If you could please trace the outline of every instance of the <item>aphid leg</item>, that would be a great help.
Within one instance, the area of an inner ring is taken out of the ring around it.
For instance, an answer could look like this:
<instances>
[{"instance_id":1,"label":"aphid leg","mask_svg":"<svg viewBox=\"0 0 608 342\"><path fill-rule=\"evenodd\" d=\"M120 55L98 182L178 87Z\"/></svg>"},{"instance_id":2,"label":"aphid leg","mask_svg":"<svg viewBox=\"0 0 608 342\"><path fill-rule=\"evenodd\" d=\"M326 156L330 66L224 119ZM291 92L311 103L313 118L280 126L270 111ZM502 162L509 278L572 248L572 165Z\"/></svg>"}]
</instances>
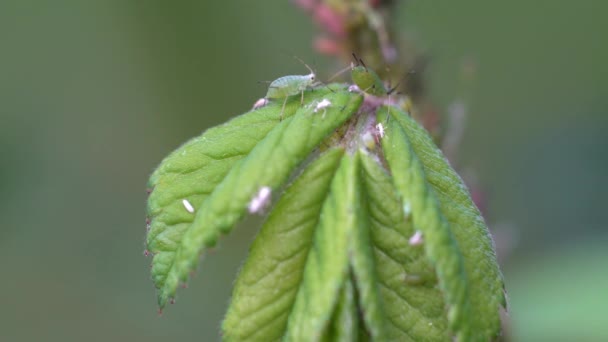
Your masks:
<instances>
[{"instance_id":1,"label":"aphid leg","mask_svg":"<svg viewBox=\"0 0 608 342\"><path fill-rule=\"evenodd\" d=\"M350 70L354 66L350 65L337 72L328 79L325 81L328 82L328 83L332 81L337 77L344 73L345 72Z\"/></svg>"},{"instance_id":2,"label":"aphid leg","mask_svg":"<svg viewBox=\"0 0 608 342\"><path fill-rule=\"evenodd\" d=\"M304 92L302 89L301 96L301 105L303 105Z\"/></svg>"},{"instance_id":3,"label":"aphid leg","mask_svg":"<svg viewBox=\"0 0 608 342\"><path fill-rule=\"evenodd\" d=\"M280 121L284 120L283 119L284 110L285 108L288 97L289 96L286 96L284 101L280 115Z\"/></svg>"}]
</instances>

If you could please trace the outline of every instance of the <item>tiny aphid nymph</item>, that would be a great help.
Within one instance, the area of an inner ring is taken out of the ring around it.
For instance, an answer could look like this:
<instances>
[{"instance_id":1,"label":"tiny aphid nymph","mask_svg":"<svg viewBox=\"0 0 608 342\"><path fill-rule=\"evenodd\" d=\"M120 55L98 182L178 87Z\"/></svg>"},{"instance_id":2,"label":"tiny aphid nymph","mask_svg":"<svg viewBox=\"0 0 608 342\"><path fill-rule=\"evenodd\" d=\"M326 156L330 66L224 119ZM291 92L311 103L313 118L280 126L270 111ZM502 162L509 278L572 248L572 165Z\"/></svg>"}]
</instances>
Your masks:
<instances>
[{"instance_id":1,"label":"tiny aphid nymph","mask_svg":"<svg viewBox=\"0 0 608 342\"><path fill-rule=\"evenodd\" d=\"M383 125L381 124L383 123L378 123L376 126L376 130L378 135L380 139L384 138L385 134L385 130Z\"/></svg>"},{"instance_id":2,"label":"tiny aphid nymph","mask_svg":"<svg viewBox=\"0 0 608 342\"><path fill-rule=\"evenodd\" d=\"M261 187L251 200L248 205L248 210L250 214L258 214L263 212L263 211L268 205L270 203L272 190L270 187L265 186Z\"/></svg>"},{"instance_id":3,"label":"tiny aphid nymph","mask_svg":"<svg viewBox=\"0 0 608 342\"><path fill-rule=\"evenodd\" d=\"M193 206L187 199L183 199L182 202L182 203L186 210L190 213L194 213L195 210Z\"/></svg>"},{"instance_id":4,"label":"tiny aphid nymph","mask_svg":"<svg viewBox=\"0 0 608 342\"><path fill-rule=\"evenodd\" d=\"M254 104L252 109L255 110L265 106L268 104L269 100L265 98L259 98Z\"/></svg>"},{"instance_id":5,"label":"tiny aphid nymph","mask_svg":"<svg viewBox=\"0 0 608 342\"><path fill-rule=\"evenodd\" d=\"M326 109L327 108L330 106L331 106L331 102L329 100L325 99L322 100L316 104L314 111L314 113L317 113L318 111L323 110L323 116L325 115Z\"/></svg>"}]
</instances>

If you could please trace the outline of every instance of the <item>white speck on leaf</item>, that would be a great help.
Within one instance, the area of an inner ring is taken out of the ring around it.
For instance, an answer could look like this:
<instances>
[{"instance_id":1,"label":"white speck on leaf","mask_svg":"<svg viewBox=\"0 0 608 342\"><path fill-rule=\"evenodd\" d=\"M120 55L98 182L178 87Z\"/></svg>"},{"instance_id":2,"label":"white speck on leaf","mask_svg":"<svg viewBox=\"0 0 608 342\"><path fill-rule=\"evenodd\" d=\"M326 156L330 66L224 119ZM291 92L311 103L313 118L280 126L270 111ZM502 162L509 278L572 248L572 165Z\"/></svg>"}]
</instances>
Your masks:
<instances>
[{"instance_id":1,"label":"white speck on leaf","mask_svg":"<svg viewBox=\"0 0 608 342\"><path fill-rule=\"evenodd\" d=\"M420 231L416 231L414 235L409 239L409 244L412 246L417 246L421 245L424 241L422 232Z\"/></svg>"},{"instance_id":2,"label":"white speck on leaf","mask_svg":"<svg viewBox=\"0 0 608 342\"><path fill-rule=\"evenodd\" d=\"M378 135L381 139L384 138L385 134L385 130L382 124L383 123L378 123L376 126L377 133Z\"/></svg>"},{"instance_id":3,"label":"white speck on leaf","mask_svg":"<svg viewBox=\"0 0 608 342\"><path fill-rule=\"evenodd\" d=\"M265 98L260 98L254 103L253 108L254 110L265 106L268 104L269 100Z\"/></svg>"},{"instance_id":4,"label":"white speck on leaf","mask_svg":"<svg viewBox=\"0 0 608 342\"><path fill-rule=\"evenodd\" d=\"M348 91L352 93L353 92L360 92L360 88L357 85L353 84L348 87Z\"/></svg>"},{"instance_id":5,"label":"white speck on leaf","mask_svg":"<svg viewBox=\"0 0 608 342\"><path fill-rule=\"evenodd\" d=\"M331 106L331 102L329 100L325 99L323 99L317 104L314 111L315 113L323 109L323 110L330 106Z\"/></svg>"},{"instance_id":6,"label":"white speck on leaf","mask_svg":"<svg viewBox=\"0 0 608 342\"><path fill-rule=\"evenodd\" d=\"M263 186L259 190L251 200L248 206L249 213L253 214L257 214L262 212L266 208L270 201L271 197L272 189L267 186Z\"/></svg>"},{"instance_id":7,"label":"white speck on leaf","mask_svg":"<svg viewBox=\"0 0 608 342\"><path fill-rule=\"evenodd\" d=\"M191 203L186 199L183 199L182 202L186 210L190 213L194 213L195 210Z\"/></svg>"}]
</instances>

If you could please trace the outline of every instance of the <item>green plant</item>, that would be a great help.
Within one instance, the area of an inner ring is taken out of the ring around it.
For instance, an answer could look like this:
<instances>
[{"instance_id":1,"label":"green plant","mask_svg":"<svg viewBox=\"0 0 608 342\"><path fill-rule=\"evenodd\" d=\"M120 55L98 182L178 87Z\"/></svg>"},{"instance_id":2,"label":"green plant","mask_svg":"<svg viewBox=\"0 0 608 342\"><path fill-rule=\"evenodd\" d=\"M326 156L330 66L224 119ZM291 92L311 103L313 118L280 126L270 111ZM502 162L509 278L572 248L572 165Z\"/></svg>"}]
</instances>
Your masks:
<instances>
[{"instance_id":1,"label":"green plant","mask_svg":"<svg viewBox=\"0 0 608 342\"><path fill-rule=\"evenodd\" d=\"M276 201L251 248L249 256L236 281L232 301L222 327L225 339L267 341L282 339L297 341L322 340L431 340L488 341L500 332L499 310L506 305L502 280L488 231L466 188L422 126L404 110L410 107L407 101L355 91L349 84L334 83L314 90L304 90L302 103L299 95L267 103L189 141L165 158L150 178L148 249L153 254L152 275L161 309L175 297L176 290L196 268L201 253L213 246L247 213L259 213L268 196Z\"/></svg>"}]
</instances>

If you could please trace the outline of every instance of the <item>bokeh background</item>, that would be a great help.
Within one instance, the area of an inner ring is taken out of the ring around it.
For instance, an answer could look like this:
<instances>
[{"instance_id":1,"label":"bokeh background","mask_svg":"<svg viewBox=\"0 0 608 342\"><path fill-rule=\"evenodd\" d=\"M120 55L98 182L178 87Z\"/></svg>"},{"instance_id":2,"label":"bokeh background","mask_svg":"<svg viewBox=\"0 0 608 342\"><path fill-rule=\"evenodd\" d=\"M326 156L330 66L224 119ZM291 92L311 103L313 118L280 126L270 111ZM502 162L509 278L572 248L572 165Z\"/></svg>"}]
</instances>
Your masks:
<instances>
[{"instance_id":1,"label":"bokeh background","mask_svg":"<svg viewBox=\"0 0 608 342\"><path fill-rule=\"evenodd\" d=\"M0 2L0 224L0 341L218 341L220 321L228 303L232 282L260 222L248 221L238 226L204 262L187 290L180 290L178 301L159 317L144 250L145 184L150 173L167 153L201 131L248 110L266 91L257 81L305 71L290 55L315 62L325 79L335 70L329 60L316 55L310 45L315 29L309 18L286 1L117 1L49 1L9 0ZM608 46L606 42L608 1L434 1L412 0L396 7L397 29L418 50L430 54L432 61L427 73L429 99L441 109L460 99L467 105L466 129L458 150L458 165L484 192L487 205L486 218L496 237L510 300L509 334L517 341L608 340L608 236L606 220L608 161ZM474 74L464 82L463 67Z\"/></svg>"}]
</instances>

